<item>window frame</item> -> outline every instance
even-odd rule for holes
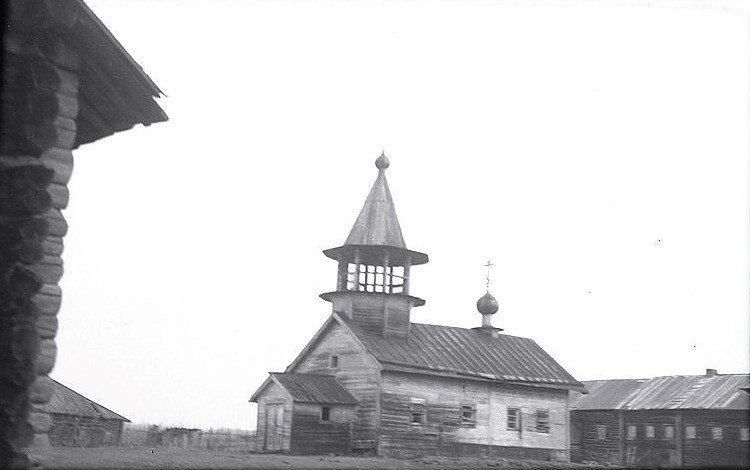
[[[686,425],[685,427],[684,434],[684,438],[687,439],[697,439],[698,435],[698,431],[697,426],[693,425]]]
[[[426,404],[426,400],[417,398],[411,398],[410,403],[410,412],[409,419],[410,425],[424,425],[426,422],[427,409]],[[420,416],[418,420],[414,420],[416,416]]]
[[[464,427],[475,427],[477,423],[477,408],[475,404],[465,403],[461,405],[461,425]]]
[[[746,426],[740,426],[738,430],[738,440],[741,441],[746,441],[744,442],[750,441],[750,427]]]
[[[636,440],[638,435],[638,426],[633,424],[631,424],[626,426],[626,440]]]
[[[647,439],[654,439],[656,436],[656,429],[655,425],[650,424],[646,424],[645,426],[644,424],[644,437]]]
[[[595,424],[596,432],[596,440],[603,441],[607,439],[607,425],[605,424],[597,424],[596,426]]]
[[[711,429],[711,440],[714,441],[719,441],[723,440],[724,435],[723,428],[722,426],[712,426]]]
[[[331,355],[329,358],[329,368],[334,369],[339,369],[340,359],[339,355]]]
[[[508,407],[506,414],[506,430],[519,431],[520,429],[520,408],[516,407]],[[513,416],[513,425],[511,428],[511,416]]]
[[[662,428],[662,438],[666,440],[674,440],[675,436],[675,427],[672,425],[664,425]]]
[[[331,423],[331,416],[333,408],[332,406],[328,405],[321,405],[319,420],[320,423]]]
[[[547,409],[537,409],[535,415],[535,423],[534,432],[540,433],[549,434],[551,430],[550,419],[550,411]]]

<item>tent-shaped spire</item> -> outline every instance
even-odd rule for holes
[[[375,245],[396,247],[405,249],[406,247],[395,209],[393,201],[385,174],[385,169],[389,167],[389,162],[384,153],[375,161],[378,169],[378,175],[344,245]]]

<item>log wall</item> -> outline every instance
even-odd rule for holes
[[[308,353],[291,372],[302,373],[313,373],[334,375],[345,388],[356,397],[359,403],[356,409],[356,418],[352,430],[352,442],[354,447],[375,450],[379,432],[380,397],[379,391],[380,373],[378,364],[364,349],[357,341],[338,324],[334,324],[326,333],[322,335],[318,343]],[[330,358],[333,354],[338,356],[338,368],[330,368]]]
[[[741,440],[740,429],[750,426],[750,418],[746,410],[641,410],[609,411],[586,410],[573,412],[572,423],[582,430],[579,450],[582,462],[610,463],[650,467],[746,467],[750,465],[750,442]],[[607,439],[598,439],[597,426],[607,426]],[[694,425],[696,432],[695,438],[689,438],[686,434],[686,428]],[[714,439],[712,427],[720,427],[722,431],[721,439]],[[636,435],[629,437],[626,432],[629,426],[635,426]],[[654,426],[653,438],[646,433],[647,426]],[[665,432],[665,427],[671,427],[673,431],[671,439]],[[623,422],[618,425],[620,412]],[[617,431],[621,426],[622,432]]]
[[[380,450],[383,456],[411,457],[423,455],[474,455],[518,457],[564,461],[569,459],[569,429],[567,399],[567,391],[517,386],[508,386],[485,382],[390,372],[383,372],[382,385],[382,413]],[[507,408],[519,408],[521,415],[521,430],[507,430]],[[536,428],[536,411],[540,409],[549,411],[549,433],[538,432]],[[476,410],[475,423],[462,422],[462,405],[473,405]],[[411,423],[413,403],[422,404],[425,415],[422,423]]]
[[[68,204],[67,184],[73,168],[72,148],[76,137],[76,118],[78,111],[78,76],[79,58],[66,38],[75,28],[78,18],[58,2],[32,1],[10,1],[1,3],[7,18],[2,44],[3,66],[0,154],[0,398],[0,468],[25,468],[33,464],[41,464],[41,456],[49,445],[48,432],[52,423],[51,417],[37,408],[50,400],[53,386],[47,375],[53,368],[56,357],[57,314],[62,299],[58,283],[63,273],[62,251],[67,225],[60,211]],[[39,22],[40,17],[53,19]]]
[[[351,440],[353,424],[356,414],[353,406],[331,405],[330,410],[330,421],[321,423],[321,405],[315,404],[295,403],[291,439],[291,454],[349,454],[351,450]]]
[[[49,432],[49,441],[52,446],[96,447],[107,446],[116,446],[120,444],[123,427],[123,421],[117,420],[103,420],[85,417],[60,414],[52,414],[52,425]]]

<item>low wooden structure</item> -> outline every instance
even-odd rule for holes
[[[348,454],[351,448],[352,428],[355,417],[354,408],[359,401],[332,376],[323,375],[282,373],[272,373],[251,399],[259,404],[258,436],[262,452],[288,452],[298,454]]]
[[[410,319],[411,309],[426,302],[410,294],[411,267],[428,262],[428,255],[406,249],[385,174],[389,162],[383,154],[376,162],[379,174],[344,245],[323,252],[338,263],[337,290],[320,295],[332,304],[332,314],[283,374],[271,374],[250,400],[258,403],[258,438],[262,450],[298,453],[330,453],[334,425],[343,445],[350,430],[350,442],[335,449],[337,453],[370,453],[386,456],[411,457],[426,455],[508,457],[563,461],[569,458],[568,391],[584,389],[579,383],[531,339],[502,334],[489,320],[499,307],[488,291],[476,305],[483,317],[481,326],[472,329],[414,323]],[[326,381],[328,394],[348,392],[357,402],[327,402],[315,389],[310,378],[317,376]],[[304,403],[304,413],[298,412],[297,392],[314,398]],[[295,380],[300,391],[292,392],[285,381]],[[341,419],[334,424],[324,423],[323,415]]]
[[[747,467],[750,463],[750,396],[747,392],[750,378],[747,374],[718,374],[710,368],[704,376],[668,376],[645,379],[606,380],[585,382],[588,395],[575,394],[571,395],[572,456],[574,461],[605,463],[651,467],[663,466],[684,467]]]
[[[61,290],[58,284],[63,274],[62,251],[67,225],[61,211],[68,205],[69,193],[67,185],[73,169],[73,149],[141,123],[145,125],[166,120],[166,116],[153,99],[162,93],[89,8],[81,0],[7,0],[0,4],[3,19],[2,56],[2,106],[0,110],[0,318],[0,412],[0,468],[23,468],[40,463],[45,448],[49,446],[47,434],[52,424],[50,416],[40,409],[52,396],[54,384],[47,376],[55,364],[56,352],[57,313],[61,302]]]
[[[91,447],[112,446],[119,445],[125,423],[131,421],[58,382],[53,380],[53,393],[49,402],[39,408],[51,416],[52,422],[49,432],[50,445],[57,446]]]

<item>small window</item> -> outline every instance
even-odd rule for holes
[[[749,441],[750,439],[750,428],[748,427],[741,427],[739,430],[739,440],[744,441]]]
[[[330,358],[330,368],[338,368],[339,364],[339,356],[335,355],[332,355]]]
[[[330,421],[330,414],[331,408],[328,406],[322,406],[321,411],[321,417],[320,419],[322,422],[326,422]]]
[[[411,416],[410,422],[413,424],[424,424],[425,420],[426,413],[425,400],[421,399],[411,399],[411,408],[410,412]]]
[[[664,439],[670,440],[674,439],[674,427],[668,425],[663,427],[663,435]]]
[[[605,425],[596,425],[597,439],[598,440],[606,440],[607,436],[607,426]]]
[[[549,433],[550,428],[549,421],[549,411],[545,410],[537,410],[536,417],[536,431],[542,433]]]
[[[519,415],[519,408],[507,408],[507,430],[520,430]]]
[[[477,413],[475,405],[462,405],[461,420],[462,425],[467,426],[474,426],[476,423],[476,417]]]
[[[722,440],[723,438],[723,428],[718,426],[714,426],[713,428],[712,426],[712,439],[715,440]]]
[[[685,431],[685,438],[688,439],[696,439],[697,432],[696,431],[696,426],[686,426]]]
[[[653,439],[655,436],[655,426],[651,425],[646,425],[645,428],[645,437],[649,439]]]
[[[637,435],[637,426],[635,425],[628,425],[627,428],[627,438],[628,440],[632,440],[636,439]]]

